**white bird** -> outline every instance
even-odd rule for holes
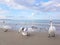
[[[50,27],[48,31],[49,37],[55,37],[55,33],[56,29],[54,25],[53,27],[52,20],[50,26]]]
[[[23,29],[24,31],[24,27],[21,27],[18,32],[19,34]]]
[[[19,29],[19,33],[20,31],[22,35],[25,36],[29,36],[29,34],[27,30],[29,29],[22,27]]]
[[[7,32],[10,28],[11,30],[11,27],[7,25],[3,25],[3,27],[1,28],[5,29],[4,32]]]
[[[28,28],[28,32],[34,32],[35,30],[31,28]]]
[[[3,25],[0,27],[5,30],[3,31],[6,32],[10,29],[12,29],[12,27],[8,25],[7,26],[5,21],[2,22]]]

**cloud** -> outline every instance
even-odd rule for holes
[[[35,3],[35,0],[25,0],[26,3],[33,4]]]
[[[60,9],[60,3],[59,3],[55,1],[49,1],[47,2],[42,2],[41,5],[43,9],[43,11],[55,11],[53,12],[58,11],[59,13]]]
[[[8,10],[5,10],[0,7],[0,15],[1,15],[5,14],[9,12]]]
[[[20,4],[21,4],[27,7],[38,11],[47,12],[53,12],[58,11],[59,13],[60,9],[60,0],[50,0],[46,2],[42,1],[41,0],[38,4],[34,2],[38,1],[39,0],[34,0],[31,2],[30,3],[28,2],[29,0],[27,2],[27,0],[24,2],[25,1],[19,2],[17,3]]]
[[[6,19],[8,17],[1,15],[0,14],[0,19]]]
[[[17,9],[22,10],[20,9],[24,10],[31,9],[38,11],[45,12],[57,12],[55,11],[59,12],[60,10],[60,0],[50,0],[46,1],[42,0],[38,1],[40,0],[0,0],[0,2],[5,4],[12,9]],[[40,1],[37,3],[35,2]]]
[[[50,0],[53,1],[60,3],[60,0]]]
[[[0,7],[0,19],[7,19],[9,18],[5,15],[10,13],[9,12],[8,10],[4,10],[4,9]]]
[[[26,7],[15,2],[15,0],[0,0],[0,3],[4,4],[11,8],[12,9],[24,9],[22,10],[27,9]]]

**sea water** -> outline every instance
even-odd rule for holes
[[[2,20],[0,20],[0,27],[2,27],[2,25],[8,25],[12,27],[12,30],[15,30],[18,31],[20,27],[27,27],[27,28],[31,28],[33,26],[37,27],[38,29],[36,31],[48,31],[48,29],[50,25],[49,25],[50,24],[50,21],[49,20],[10,20],[10,19],[7,20],[7,19],[5,19],[4,20],[2,19]],[[56,25],[54,25],[58,31],[58,33],[60,31],[60,25],[59,25],[60,24],[60,20],[53,20],[53,24],[56,24]],[[5,23],[2,22],[5,21]],[[58,24],[58,25],[57,25]]]

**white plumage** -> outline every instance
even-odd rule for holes
[[[29,29],[25,28],[24,29],[22,32],[22,36],[23,35],[27,36],[28,34],[27,30]]]
[[[23,36],[28,36],[30,34],[26,31],[29,29],[21,27],[19,30],[19,33],[20,31]]]
[[[10,29],[13,29],[11,27],[7,25],[3,25],[2,27],[4,30],[4,32],[6,32]]]
[[[28,28],[28,32],[33,32],[35,31],[31,28]]]
[[[21,27],[18,32],[21,32],[23,27]]]
[[[4,25],[3,28],[6,29],[11,29],[11,27],[7,25]]]
[[[51,36],[55,36],[56,29],[55,26],[52,25],[52,23],[51,21],[50,27],[48,32],[49,34],[49,38]]]
[[[22,35],[27,36],[28,34],[28,32],[26,32],[22,31]]]

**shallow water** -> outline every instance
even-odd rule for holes
[[[48,24],[50,24],[49,20],[33,20],[35,21],[30,20],[29,22],[29,20],[25,21],[27,20],[22,21],[24,20],[19,21],[15,20],[5,20],[4,19],[5,23],[1,22],[4,20],[0,20],[0,27],[2,27],[4,25],[8,25],[12,27],[12,30],[14,30],[18,31],[20,27],[24,27],[31,28],[32,26],[32,25],[38,28],[38,29],[34,31],[40,32],[44,32],[48,31],[48,29],[50,25]],[[60,20],[53,20],[53,24],[56,28],[57,32],[60,33]]]

